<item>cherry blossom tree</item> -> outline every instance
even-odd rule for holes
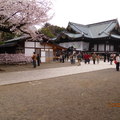
[[[12,32],[18,33],[22,32],[22,33],[30,35],[33,38],[35,38],[36,34],[35,35],[35,30],[33,26],[37,24],[41,24],[46,22],[50,19],[52,18],[52,13],[50,16],[50,11],[52,7],[52,5],[51,1],[47,0],[0,0],[0,31],[14,33]]]

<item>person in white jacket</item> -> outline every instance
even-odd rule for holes
[[[119,54],[116,54],[116,71],[119,71],[120,59],[120,58]]]

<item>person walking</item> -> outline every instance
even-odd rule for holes
[[[95,64],[96,58],[96,54],[95,52],[92,54],[93,64]]]
[[[111,66],[114,59],[114,54],[110,54],[110,64]]]
[[[87,53],[86,58],[87,63],[90,64],[90,60],[91,56],[89,53]]]
[[[77,56],[78,64],[79,67],[81,64],[82,56],[80,52]]]
[[[110,55],[108,51],[107,56],[107,60],[109,63],[110,59]]]
[[[107,55],[108,54],[104,53],[104,62],[106,62],[106,59]]]
[[[37,60],[36,55],[34,51],[32,57],[33,63],[33,67],[36,68],[36,58]]]
[[[87,62],[87,53],[85,53],[83,55],[85,65]]]
[[[74,59],[75,61],[74,56],[73,54],[71,55],[70,56],[70,60],[71,64],[75,64],[75,63]]]
[[[99,64],[100,60],[100,56],[101,55],[97,54],[97,64]]]
[[[65,56],[63,52],[62,57],[62,63],[66,62],[65,61]]]
[[[116,71],[119,71],[120,57],[119,54],[116,54]]]
[[[40,56],[41,55],[37,54],[37,65],[40,66],[41,60],[40,61]]]

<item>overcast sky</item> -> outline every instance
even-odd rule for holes
[[[52,20],[49,21],[49,23],[62,27],[67,27],[69,21],[72,22],[73,22],[86,25],[87,24],[97,23],[98,22],[105,21],[113,19],[118,19],[119,23],[120,17],[120,0],[53,0],[53,4],[54,8],[53,9],[55,14],[52,19]]]

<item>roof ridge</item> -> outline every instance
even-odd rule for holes
[[[90,26],[98,24],[102,24],[110,22],[118,22],[118,20],[117,19],[113,19],[111,20],[110,20],[99,22],[86,25],[87,26],[89,27]]]
[[[101,24],[108,22],[118,22],[118,20],[116,19],[111,19],[113,20],[108,20],[100,22],[98,22],[90,24],[85,25],[77,23],[71,22],[68,23],[75,24],[85,27],[88,27],[92,25]]]
[[[68,23],[73,24],[79,25],[85,27],[87,26],[82,24],[71,22]]]

